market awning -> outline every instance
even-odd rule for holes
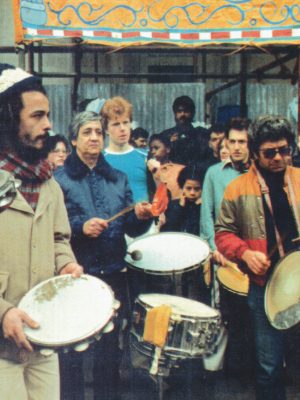
[[[275,0],[271,1],[253,0],[204,0],[198,1],[182,0],[42,0],[13,0],[15,21],[15,43],[30,43],[34,41],[46,41],[71,38],[81,39],[84,43],[107,45],[116,47],[133,46],[149,44],[172,44],[184,47],[195,47],[216,44],[262,45],[269,44],[300,44],[300,9],[299,0]]]

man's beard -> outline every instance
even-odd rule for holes
[[[192,122],[192,119],[188,117],[189,118],[183,117],[175,120],[176,124],[176,125],[183,126],[190,126]]]
[[[48,145],[48,140],[49,136],[50,135],[46,134],[44,143],[43,144],[42,148],[38,149],[30,145],[25,144],[22,142],[17,138],[17,139],[13,145],[14,148],[17,153],[21,159],[30,164],[37,164],[39,161],[47,158],[49,152]]]

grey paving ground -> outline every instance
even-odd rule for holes
[[[227,372],[209,373],[205,372],[201,366],[201,360],[193,360],[191,364],[186,368],[182,366],[178,369],[171,370],[170,377],[163,379],[163,390],[159,391],[159,385],[151,376],[146,369],[138,368],[131,368],[131,365],[126,358],[121,369],[122,384],[121,389],[120,400],[254,400],[254,384],[251,372],[246,376],[240,378],[235,374],[225,373]],[[293,343],[293,347],[286,370],[287,400],[300,400],[300,347],[299,342]],[[87,355],[85,362],[86,368],[86,400],[93,400],[92,384],[91,379],[91,361]],[[298,339],[300,335],[296,335]]]

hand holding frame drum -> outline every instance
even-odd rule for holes
[[[34,345],[40,348],[42,353],[46,355],[52,353],[56,350],[72,348],[78,351],[86,350],[90,342],[100,337],[101,333],[107,332],[114,328],[111,321],[120,303],[114,299],[113,293],[108,285],[99,279],[88,275],[83,275],[79,278],[74,278],[70,275],[61,275],[47,280],[39,284],[29,291],[21,300],[19,304],[19,308],[24,311],[40,324],[38,329],[32,329],[28,327],[24,327],[24,331],[29,341]]]

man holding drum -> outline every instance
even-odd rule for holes
[[[57,355],[45,357],[33,349],[23,331],[23,325],[38,329],[38,324],[17,307],[20,300],[32,287],[56,274],[72,273],[76,277],[82,273],[82,268],[77,264],[69,243],[70,228],[61,190],[53,178],[50,165],[46,159],[45,145],[51,126],[49,120],[49,104],[45,90],[38,79],[19,68],[6,64],[0,64],[0,169],[8,171],[21,182],[14,201],[0,213],[1,234],[0,247],[0,321],[1,325],[0,344],[0,399],[32,400],[36,399],[59,400],[59,375]]]
[[[253,150],[255,161],[251,166],[248,172],[230,183],[225,192],[218,220],[216,226],[216,235],[215,239],[218,250],[231,260],[238,262],[241,268],[249,275],[250,285],[248,300],[254,331],[256,350],[256,400],[284,400],[286,396],[281,374],[282,374],[284,351],[282,332],[272,327],[268,320],[264,306],[265,287],[276,263],[283,257],[286,252],[295,248],[294,239],[299,237],[299,223],[300,199],[300,170],[290,166],[291,148],[294,138],[290,124],[285,118],[268,115],[258,118],[253,124],[250,132],[253,142]]]
[[[55,175],[63,190],[72,231],[71,243],[76,256],[88,274],[98,277],[112,287],[116,297],[122,303],[115,329],[111,333],[103,335],[100,341],[95,343],[93,348],[94,370],[94,400],[108,400],[116,398],[118,387],[118,372],[120,357],[120,353],[118,344],[121,320],[127,301],[127,289],[124,259],[126,252],[125,234],[135,237],[147,231],[152,221],[151,205],[147,203],[138,203],[134,205],[133,210],[111,221],[109,219],[133,203],[132,196],[127,177],[124,173],[111,167],[101,153],[104,142],[104,134],[99,115],[93,112],[86,111],[78,114],[74,117],[70,125],[69,132],[73,150],[70,156],[66,160],[63,168],[56,170]],[[61,364],[63,371],[64,399],[83,399],[83,393],[84,387],[81,354],[71,352],[61,357]]]

